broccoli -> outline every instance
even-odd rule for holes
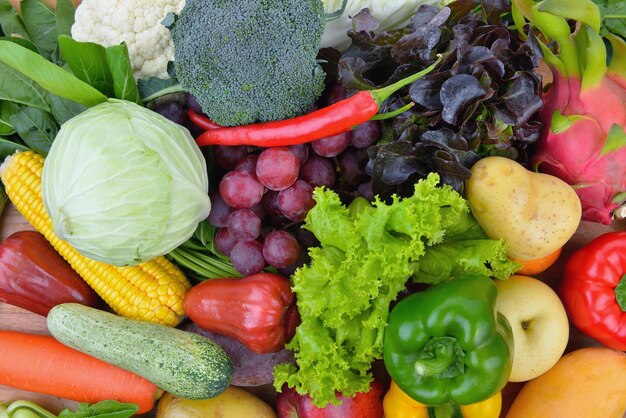
[[[176,76],[182,87],[194,95],[210,119],[223,126],[243,125],[259,121],[279,120],[296,116],[308,111],[323,91],[325,73],[315,61],[324,28],[324,7],[321,0],[187,0],[185,6],[173,24],[172,31],[175,52],[174,63]]]

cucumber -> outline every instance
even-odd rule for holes
[[[207,399],[217,396],[227,388],[231,380],[233,369],[231,361],[224,350],[205,337],[162,325],[126,318],[75,303],[65,303],[54,307],[48,314],[47,323],[50,333],[63,344],[141,376],[173,395],[188,399]]]

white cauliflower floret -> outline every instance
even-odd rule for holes
[[[85,41],[97,43],[106,47],[116,45],[123,41],[127,43],[135,79],[146,79],[151,77],[168,78],[167,67],[168,62],[174,60],[174,49],[172,40],[169,30],[160,23],[170,12],[179,14],[185,4],[185,0],[83,0],[76,10],[75,17],[75,22],[71,30],[72,37],[78,41]]]

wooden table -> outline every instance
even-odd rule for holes
[[[559,260],[547,271],[537,276],[556,289],[560,280],[564,262],[571,253],[595,237],[609,231],[620,230],[626,230],[626,221],[615,222],[610,227],[586,222],[582,222],[577,232],[565,246]],[[16,330],[29,333],[48,334],[44,317],[0,302],[0,329],[9,330]],[[21,399],[31,400],[57,413],[62,409],[68,407],[73,408],[77,403],[45,395],[16,390],[6,387],[0,386],[0,401],[7,401]],[[0,241],[18,230],[33,229],[15,209],[9,204],[0,218]],[[571,326],[570,340],[566,351],[571,351],[581,347],[599,345],[597,342],[583,335]],[[504,391],[504,408],[503,415],[523,384],[509,384]],[[263,390],[261,390],[262,397],[271,399],[270,395],[263,396]]]

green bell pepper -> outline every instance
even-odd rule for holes
[[[441,405],[449,402],[459,405],[467,405],[487,399],[503,388],[507,381],[512,367],[513,337],[510,325],[504,316],[495,311],[497,288],[487,276],[468,274],[457,277],[405,298],[396,305],[390,315],[384,339],[384,362],[388,372],[402,390],[416,400],[426,405]]]

